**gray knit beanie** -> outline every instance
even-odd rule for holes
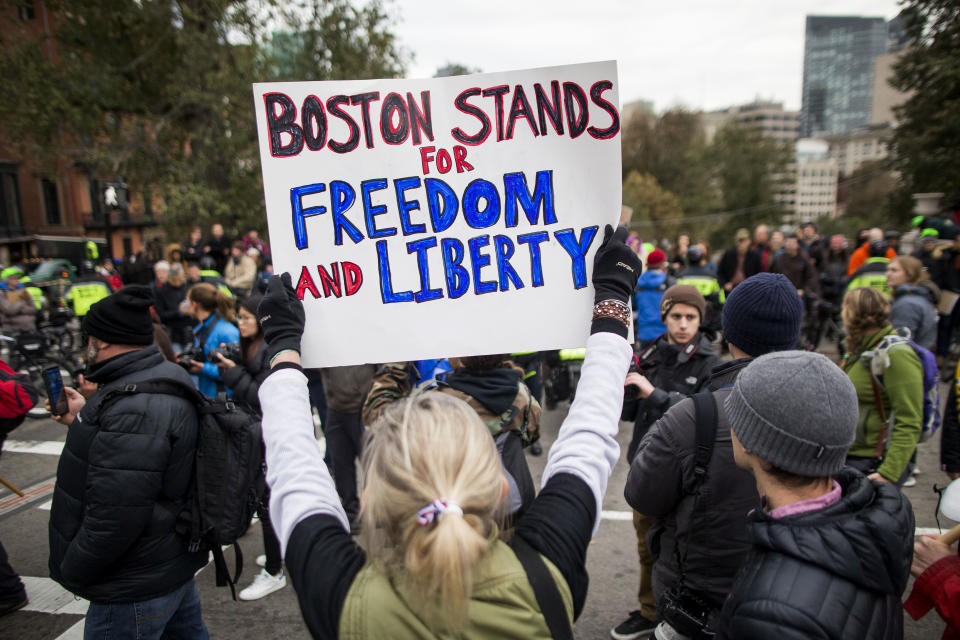
[[[837,473],[843,466],[846,455],[854,439],[858,416],[858,401],[855,389],[848,377],[837,365],[821,354],[799,351],[785,351],[767,354],[752,361],[738,376],[732,391],[724,403],[727,417],[734,433],[745,449],[783,471],[802,476],[824,477]]]

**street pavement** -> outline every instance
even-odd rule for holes
[[[48,578],[47,529],[50,497],[61,445],[67,430],[52,420],[27,420],[6,442],[0,464],[0,475],[28,494],[22,500],[0,486],[0,539],[8,552],[12,566],[24,577],[32,603],[25,609],[0,618],[0,640],[66,640],[82,638],[83,615],[87,604],[62,590]],[[587,604],[574,629],[577,639],[609,638],[609,630],[635,609],[638,572],[635,535],[629,509],[622,495],[628,468],[623,453],[608,487],[601,524],[588,553],[588,569],[591,580]],[[212,564],[197,575],[205,620],[212,638],[278,638],[293,639],[308,638],[292,586],[254,602],[233,602],[228,588],[216,588]],[[947,477],[939,471],[939,437],[918,447],[920,473],[916,487],[903,489],[913,504],[919,528],[935,528],[936,497],[931,486],[947,484]],[[563,402],[554,410],[544,410],[542,429],[544,454],[539,457],[527,456],[537,481],[546,462],[546,451],[556,436],[569,405]],[[939,638],[945,626],[933,612],[917,623],[905,615],[905,637],[909,640],[933,640]],[[253,559],[262,552],[262,537],[256,524],[241,541],[245,564],[240,586],[248,585],[257,569]],[[624,453],[629,440],[632,426],[622,422],[619,441]],[[955,524],[941,519],[945,529]]]

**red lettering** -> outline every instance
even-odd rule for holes
[[[332,278],[322,265],[317,265],[318,274],[319,274],[325,297],[330,297],[331,293],[338,298],[342,295],[341,290],[340,273],[337,267],[337,263],[331,263]]]
[[[341,267],[343,271],[345,290],[345,296],[351,296],[357,292],[361,286],[363,281],[362,271],[359,266],[351,262],[341,262]]]
[[[426,146],[420,148],[421,161],[423,174],[425,175],[429,174],[429,162],[434,159],[432,154],[436,151],[434,146]]]
[[[454,159],[456,164],[456,169],[457,173],[461,173],[465,171],[471,171],[475,169],[470,163],[466,162],[467,149],[463,146],[459,145],[455,145],[453,148]]]
[[[303,300],[305,291],[309,290],[315,299],[319,299],[320,295],[308,271],[306,266],[303,266],[296,290],[296,292],[298,299]]]
[[[449,152],[445,149],[441,148],[437,153],[437,166],[438,170],[441,174],[445,174],[450,170],[452,163]]]

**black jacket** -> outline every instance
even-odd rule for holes
[[[185,298],[189,287],[188,282],[178,287],[174,287],[169,282],[155,289],[155,309],[162,323],[168,332],[172,341],[180,344],[185,347],[193,344],[193,333],[192,329],[195,322],[191,317],[181,312],[179,307]]]
[[[957,379],[953,378],[950,383],[950,387],[943,415],[941,433],[941,464],[944,471],[950,473],[960,473],[960,415],[957,404]]]
[[[221,376],[226,387],[232,391],[234,400],[247,404],[257,415],[261,414],[258,392],[260,385],[270,372],[270,366],[267,354],[265,341],[261,340],[259,345],[252,359],[246,363],[236,363],[236,366],[226,369],[221,369]]]
[[[58,467],[49,526],[50,570],[52,578],[74,593],[96,603],[121,603],[151,599],[171,592],[185,584],[206,561],[206,553],[188,553],[184,539],[175,530],[177,518],[185,504],[193,472],[198,423],[196,412],[190,401],[168,395],[136,394],[120,398],[97,416],[97,408],[107,389],[133,382],[166,378],[192,384],[188,375],[180,366],[164,361],[155,345],[110,358],[91,367],[88,379],[101,385],[70,426]]]
[[[657,339],[654,350],[649,353],[649,346],[640,350],[640,356],[648,355],[639,364],[639,371],[656,387],[649,397],[642,399],[636,397],[636,388],[632,387],[625,391],[621,420],[634,421],[634,430],[627,454],[627,460],[632,461],[641,440],[651,425],[662,417],[670,407],[694,392],[710,375],[714,367],[720,363],[719,357],[712,349],[708,339],[700,332],[689,348],[684,345],[671,345],[665,335]]]
[[[675,549],[686,550],[686,586],[699,593],[719,610],[750,548],[746,524],[746,515],[759,504],[755,481],[750,474],[735,467],[729,426],[723,405],[738,374],[752,360],[743,358],[718,366],[703,387],[712,391],[717,402],[718,423],[712,456],[697,500],[689,491],[694,482],[695,413],[692,399],[685,399],[674,406],[652,426],[641,442],[631,464],[624,494],[629,505],[642,514],[655,517],[647,538],[648,546],[655,560],[652,579],[654,594],[659,602],[665,591],[677,584],[679,571]]]
[[[754,546],[724,607],[719,624],[720,637],[741,640],[819,640],[897,640],[903,637],[903,611],[900,598],[909,578],[914,538],[914,519],[911,505],[895,485],[870,482],[858,472],[848,469],[837,476],[844,495],[838,503],[821,510],[775,520],[759,509],[750,513],[749,532]]]
[[[736,271],[737,263],[737,251],[734,247],[726,251],[723,255],[718,266],[717,276],[720,286],[724,287],[726,283],[732,280]],[[744,264],[744,276],[747,278],[762,271],[762,262],[760,254],[751,248],[745,255]]]

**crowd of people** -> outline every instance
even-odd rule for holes
[[[867,229],[851,244],[840,235],[822,239],[812,223],[795,230],[740,229],[714,265],[709,246],[683,234],[674,247],[652,248],[609,226],[593,265],[594,307],[579,383],[537,489],[526,461],[539,441],[547,355],[508,354],[305,370],[299,364],[305,313],[287,275],[272,276],[268,248],[253,229],[239,242],[228,241],[217,224],[206,239],[199,227],[155,264],[150,282],[128,283],[121,274],[95,274],[117,290],[91,303],[82,315],[88,366],[58,421],[69,427],[50,514],[50,569],[53,579],[91,602],[84,633],[91,639],[110,627],[117,637],[208,637],[193,575],[207,557],[186,544],[176,522],[189,497],[198,417],[185,398],[138,392],[99,411],[104,392],[159,378],[193,385],[208,398],[228,399],[262,420],[267,487],[257,507],[264,540],[259,573],[239,594],[241,601],[263,598],[293,582],[307,628],[317,638],[570,637],[587,595],[586,552],[597,527],[612,468],[618,462],[621,421],[632,425],[624,496],[633,510],[640,568],[639,609],[611,630],[612,638],[902,638],[903,594],[911,569],[954,632],[960,633],[960,608],[940,592],[959,575],[955,549],[927,539],[914,544],[914,511],[900,488],[914,482],[916,445],[936,427],[928,413],[929,373],[946,366],[957,321],[941,296],[960,293],[960,242],[920,223],[906,235]],[[944,470],[960,478],[959,380],[953,377],[941,429]],[[0,548],[0,611],[21,607],[27,596]],[[16,274],[6,274],[0,314],[19,287]],[[843,342],[832,360],[819,352],[828,336]],[[139,625],[135,611],[148,611],[149,624]],[[320,428],[327,442],[324,455],[316,445]]]

